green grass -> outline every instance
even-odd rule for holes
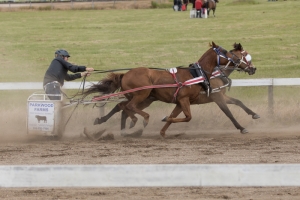
[[[217,4],[216,17],[211,17],[207,19],[189,19],[189,12],[173,12],[172,8],[164,9],[101,10],[24,10],[16,12],[0,12],[0,18],[1,36],[0,57],[1,69],[0,80],[3,82],[42,81],[44,73],[53,58],[55,50],[59,48],[67,49],[71,55],[70,62],[100,69],[134,68],[139,66],[167,68],[182,65],[186,65],[195,61],[208,49],[208,43],[213,41],[229,50],[234,42],[240,42],[247,51],[252,55],[253,61],[257,68],[257,73],[251,77],[247,75],[235,73],[230,77],[234,78],[299,77],[300,72],[299,65],[300,40],[299,36],[300,26],[299,20],[300,16],[300,3],[296,1],[284,1],[272,2],[257,0],[255,4],[241,1],[221,1]],[[99,80],[101,75],[90,76],[90,80]]]
[[[257,72],[253,77],[243,73],[232,73],[231,78],[236,79],[259,78],[294,78],[300,76],[300,62],[299,58],[300,46],[300,11],[300,1],[285,1],[269,2],[265,0],[244,1],[222,0],[217,4],[216,17],[205,19],[189,19],[189,12],[173,12],[172,7],[164,9],[165,5],[155,5],[156,9],[106,10],[79,10],[26,9],[10,12],[0,12],[0,28],[1,32],[0,41],[0,82],[42,82],[44,74],[54,56],[55,50],[62,48],[67,49],[71,55],[70,62],[81,65],[107,70],[111,69],[132,68],[140,66],[166,68],[193,63],[209,48],[208,44],[212,41],[228,50],[232,48],[232,43],[239,42],[252,56],[253,62],[257,68]],[[266,113],[268,102],[267,87],[236,87],[231,89],[229,95],[240,99],[255,110]],[[34,91],[0,91],[0,104],[1,110],[7,112],[21,107],[24,113],[27,98]],[[276,105],[281,107],[290,106],[286,113],[292,113],[297,115],[295,107],[299,107],[299,100],[298,87],[277,87],[274,91]],[[99,81],[105,74],[94,74],[88,78],[88,81]],[[288,114],[282,114],[281,120],[285,119]],[[192,8],[190,3],[188,9]]]

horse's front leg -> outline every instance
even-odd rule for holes
[[[256,119],[260,118],[260,116],[244,105],[240,100],[230,97],[226,95],[224,95],[225,97],[226,103],[229,104],[233,104],[238,106],[242,108],[248,115],[252,115],[253,120],[254,119]]]
[[[182,111],[181,107],[179,107],[181,106],[177,104],[173,110],[170,116],[168,118],[166,115],[165,119],[164,117],[162,121],[166,121],[166,123],[162,129],[161,128],[160,135],[163,137],[165,137],[165,133],[168,128],[171,124],[172,123],[171,120],[169,120],[167,119],[171,119],[178,116]]]
[[[232,122],[236,128],[240,130],[240,132],[244,134],[249,132],[237,122],[233,116],[226,103],[224,98],[222,97],[224,96],[219,96],[219,98],[218,99],[214,99],[214,101],[219,107],[226,115]]]
[[[179,102],[181,109],[183,112],[185,116],[185,118],[180,118],[170,117],[165,120],[172,123],[184,122],[188,122],[190,121],[192,117],[191,114],[189,98],[184,98],[180,100],[179,101]]]

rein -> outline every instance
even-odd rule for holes
[[[123,71],[127,71],[135,68],[122,68],[124,69],[120,69],[108,70],[95,70],[92,72],[89,73],[105,73],[114,72]],[[164,70],[166,69],[160,68],[147,68],[149,69]]]

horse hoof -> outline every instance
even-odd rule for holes
[[[141,130],[138,130],[132,133],[124,135],[124,137],[128,137],[135,138],[141,137],[143,133],[143,129],[139,129]]]
[[[133,128],[135,126],[136,122],[137,121],[133,122],[135,121],[131,121],[130,126],[129,128]]]
[[[249,132],[245,129],[244,129],[240,131],[242,132],[240,133],[245,134]]]
[[[162,138],[165,138],[166,137],[165,132],[161,131],[160,132],[160,136],[161,134]]]
[[[94,122],[94,125],[96,125],[100,123],[99,121],[101,120],[98,118],[96,118]]]
[[[145,128],[148,124],[148,121],[144,120],[143,123],[143,124]]]
[[[105,122],[106,121],[102,118],[96,118],[94,122],[94,125],[101,124]]]
[[[168,116],[166,116],[161,120],[164,122],[166,122],[168,118]]]
[[[251,117],[254,119],[259,119],[260,117],[260,116],[256,114]]]

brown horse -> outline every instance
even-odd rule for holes
[[[207,15],[209,16],[210,11],[212,10],[213,12],[214,18],[215,16],[215,12],[217,4],[216,3],[220,2],[217,0],[208,0],[204,3],[204,7],[207,8]]]
[[[229,96],[225,94],[226,92],[226,87],[230,87],[232,81],[228,78],[232,72],[237,69],[229,65],[225,66],[216,67],[215,72],[219,76],[211,77],[210,82],[212,88],[212,92],[207,98],[204,91],[201,91],[200,93],[204,99],[202,104],[209,103],[219,101],[223,101],[222,104],[226,103],[227,104],[232,104],[241,107],[247,114],[252,116],[253,119],[257,119],[261,117],[246,106],[239,100]],[[116,113],[122,110],[121,117],[121,132],[123,136],[127,135],[125,132],[126,124],[126,120],[129,116],[125,110],[124,111],[125,107],[128,102],[126,101],[118,104],[106,115],[100,118],[95,119],[94,125],[101,124],[105,122],[109,119]],[[156,99],[150,97],[143,101],[142,103],[138,104],[138,108],[142,110],[150,106]],[[138,119],[134,116],[135,117],[131,118],[130,128],[134,127]],[[247,129],[243,129],[243,133],[247,133]]]
[[[253,119],[257,119],[261,117],[260,116],[244,105],[240,100],[230,97],[226,95],[226,87],[230,86],[231,80],[228,78],[234,70],[239,70],[235,67],[232,67],[233,63],[231,61],[228,65],[224,66],[216,67],[214,72],[218,75],[210,78],[210,82],[213,89],[210,95],[205,103],[215,102],[217,99],[222,100],[223,98],[226,104],[233,104],[238,106],[242,108],[247,114],[252,116]],[[126,120],[129,116],[124,109],[128,101],[117,104],[107,115],[100,118],[95,119],[94,125],[101,124],[105,122],[109,119],[116,113],[122,110],[121,119],[121,132],[125,137]],[[150,105],[155,99],[150,97],[138,105],[138,108],[142,110]],[[131,120],[130,128],[134,127],[138,119],[134,116]],[[251,57],[249,53],[246,60],[251,64]],[[245,133],[248,131],[244,128],[243,133]],[[200,94],[205,95],[203,90]]]
[[[124,95],[127,97],[128,101],[123,109],[125,110],[130,117],[134,118],[134,113],[141,115],[144,119],[144,126],[148,125],[149,118],[149,114],[139,109],[139,104],[140,104],[150,98],[168,103],[175,103],[176,107],[175,108],[169,117],[165,118],[166,124],[160,132],[161,136],[165,137],[165,132],[171,123],[186,122],[190,121],[192,117],[190,109],[190,104],[200,104],[205,102],[206,97],[200,94],[202,87],[198,84],[184,86],[185,81],[193,79],[193,77],[189,70],[191,68],[183,68],[177,67],[177,73],[172,76],[169,72],[165,71],[154,70],[146,68],[136,68],[131,70],[124,74],[111,73],[107,78],[102,80],[88,89],[85,93],[86,95],[94,92],[111,93],[115,91],[119,88],[123,91],[141,87],[149,87],[149,89],[140,90]],[[203,56],[198,60],[197,64],[201,67],[202,71],[209,80],[215,66],[226,65],[228,61],[233,62],[235,66],[245,70],[250,74],[254,74],[256,69],[250,63],[245,60],[245,52],[240,44],[235,44],[235,48],[229,52],[212,42],[211,48],[205,52]],[[215,101],[226,115],[231,119],[237,128],[241,130],[242,134],[245,129],[239,125],[233,117],[225,102],[225,106],[219,101]],[[176,88],[171,87],[155,88],[151,88],[151,86],[170,84],[174,84],[174,81],[179,86]],[[185,114],[186,118],[175,118],[182,112]]]

